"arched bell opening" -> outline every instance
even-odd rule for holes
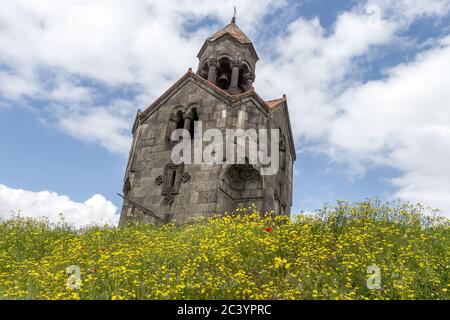
[[[208,64],[209,63],[205,62],[202,67],[199,71],[199,73],[198,73],[203,79],[208,80],[209,68]]]
[[[222,89],[224,90],[228,90],[230,85],[232,72],[231,63],[230,59],[225,57],[219,60],[219,67],[217,72],[216,85]]]
[[[243,63],[241,69],[240,67],[239,74],[238,85],[239,89],[243,91],[244,92],[251,90],[253,86],[253,78],[251,70],[247,64]]]
[[[248,81],[251,75],[251,73],[250,69],[247,64],[244,63],[240,69],[239,72],[238,87],[244,92],[249,90],[248,87]]]

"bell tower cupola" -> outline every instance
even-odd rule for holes
[[[255,79],[255,69],[256,63],[259,59],[251,41],[236,24],[234,16],[232,21],[222,29],[218,31],[206,40],[197,56],[199,60],[197,74],[212,83],[231,94],[235,95],[252,90]]]

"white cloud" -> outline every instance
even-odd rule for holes
[[[112,152],[125,154],[129,149],[131,141],[129,134],[129,122],[115,115],[105,108],[94,108],[83,111],[77,111],[73,112],[62,109],[57,125],[64,131],[77,138],[87,141],[97,143],[104,147]]]
[[[287,25],[285,32],[262,43],[255,87],[264,97],[273,98],[284,93],[288,95],[295,138],[315,144],[315,149],[324,152],[333,160],[347,164],[352,174],[362,174],[368,167],[378,164],[389,164],[403,173],[391,182],[400,189],[396,195],[407,200],[418,201],[450,211],[450,194],[448,162],[450,146],[449,127],[448,95],[449,79],[445,71],[449,69],[449,39],[424,52],[411,62],[386,70],[386,79],[362,82],[364,67],[371,63],[382,49],[403,44],[405,39],[398,35],[419,17],[442,18],[450,13],[450,0],[374,0],[359,3],[350,11],[341,13],[330,30],[324,29],[317,18],[308,20],[300,18]],[[137,108],[147,106],[191,66],[196,67],[196,54],[205,38],[216,30],[203,27],[193,32],[186,32],[186,26],[207,17],[219,18],[225,24],[232,14],[233,1],[184,0],[180,1],[92,1],[70,0],[58,2],[43,0],[38,2],[15,1],[0,10],[0,105],[5,105],[3,99],[16,101],[36,97],[48,101],[57,127],[76,138],[99,144],[113,152],[128,153],[130,138],[130,128]],[[254,39],[264,31],[261,18],[275,7],[286,6],[286,1],[260,1],[256,6],[252,0],[239,2],[238,24]],[[134,100],[124,101],[122,96],[112,101],[98,101],[103,93],[102,85],[110,90],[129,86],[138,89]],[[379,10],[366,11],[368,4],[376,5]],[[7,71],[1,71],[2,65],[7,66]],[[80,79],[92,81],[93,85]]]
[[[442,16],[450,12],[450,1],[434,1],[430,2],[404,1],[389,6],[389,2],[374,2],[380,5],[380,20],[373,21],[374,17],[366,12],[364,5],[341,14],[331,30],[324,30],[317,19],[308,20],[298,19],[289,25],[287,34],[278,39],[274,47],[277,55],[260,63],[257,83],[259,91],[274,96],[281,91],[287,93],[290,102],[291,118],[296,136],[312,142],[314,149],[327,154],[330,159],[346,164],[349,173],[359,175],[369,168],[378,164],[389,165],[400,170],[402,174],[391,182],[399,188],[395,196],[441,209],[450,216],[450,167],[448,159],[450,155],[450,111],[448,107],[450,80],[450,75],[442,70],[450,70],[450,38],[443,39],[432,48],[419,55],[411,62],[386,70],[386,79],[362,82],[361,70],[377,56],[376,48],[386,48],[390,45],[402,45],[403,39],[397,35],[419,16]]]
[[[261,61],[258,71],[257,88],[267,96],[278,96],[283,92],[287,93],[289,99],[295,102],[294,108],[299,111],[292,114],[292,120],[295,124],[294,129],[294,135],[304,137],[308,139],[319,138],[326,134],[328,129],[327,123],[333,121],[339,111],[331,101],[344,89],[343,85],[349,85],[359,73],[353,59],[367,53],[373,46],[385,44],[392,40],[396,27],[389,21],[381,20],[375,28],[370,21],[370,16],[358,12],[340,14],[331,34],[322,28],[318,19],[308,20],[299,19],[290,24],[287,35],[278,39],[274,47],[277,54],[276,58]]]
[[[43,106],[56,104],[67,111],[58,113],[62,118],[55,119],[60,129],[76,138],[98,143],[110,151],[127,153],[131,125],[137,109],[146,107],[190,67],[196,68],[196,54],[206,37],[216,30],[203,27],[193,32],[186,32],[186,26],[208,17],[221,20],[224,24],[230,20],[235,2],[231,0],[221,1],[196,0],[166,1],[147,0],[125,1],[116,0],[104,1],[90,1],[72,0],[58,1],[44,0],[33,2],[17,0],[0,10],[0,105],[3,99],[23,101],[25,97],[44,100]],[[260,22],[262,16],[274,8],[285,4],[284,0],[273,1],[263,0],[256,5],[250,0],[239,1],[238,10],[243,16],[239,21],[241,26],[250,31]],[[136,98],[130,102],[133,107],[120,110],[110,108],[109,104],[118,104],[114,101],[95,101],[103,98],[105,86],[110,91],[128,86],[137,87],[146,100]],[[85,125],[78,127],[80,119],[96,125],[103,113],[112,124],[104,124],[98,128],[90,128]]]
[[[0,50],[1,60],[9,66],[26,74],[35,71],[37,67],[57,68],[68,73],[91,78],[111,85],[132,84],[152,85],[155,95],[168,84],[160,79],[176,77],[196,63],[195,55],[204,40],[213,30],[203,28],[191,33],[185,32],[186,24],[208,17],[220,18],[224,23],[231,18],[233,1],[214,2],[205,0],[195,1],[191,0],[162,2],[154,0],[126,2],[117,0],[107,1],[89,1],[69,0],[56,2],[48,0],[43,0],[38,2],[16,1],[0,12]],[[255,26],[259,18],[271,8],[281,5],[284,1],[260,1],[256,7],[252,1],[240,1],[239,10],[246,13],[242,22],[243,26]]]
[[[0,74],[0,87],[1,92],[5,99],[12,100],[21,99],[23,92],[27,92],[31,95],[37,92],[40,89],[33,83],[28,81],[21,76],[14,75],[4,72]]]
[[[117,208],[111,202],[106,200],[102,195],[96,194],[83,203],[73,202],[69,197],[52,192],[47,191],[35,192],[18,189],[13,189],[1,184],[0,185],[0,217],[6,219],[14,215],[20,211],[21,216],[38,218],[43,217],[47,217],[51,223],[58,223],[60,220],[60,214],[62,213],[66,222],[78,227],[93,224],[116,224],[118,220]]]
[[[388,0],[372,0],[367,3],[369,3],[380,7],[381,12],[385,12],[386,15],[390,15],[405,22],[410,22],[419,17],[430,16],[436,17],[440,17],[444,16],[449,12],[450,8],[450,2],[447,0],[398,0],[394,1]]]
[[[404,174],[392,181],[399,189],[396,195],[404,199],[420,202],[440,208],[450,214],[450,131],[450,111],[449,107],[450,95],[450,75],[442,70],[450,70],[450,37],[443,41],[441,46],[428,51],[409,64],[402,65],[390,70],[387,80],[372,81],[348,90],[336,102],[344,111],[331,125],[328,143],[335,153],[345,152],[348,157],[391,165],[401,170]]]

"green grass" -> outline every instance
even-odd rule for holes
[[[312,216],[300,214],[295,221],[280,217],[262,216],[251,209],[238,210],[235,215],[205,219],[179,226],[171,224],[161,226],[131,225],[118,228],[106,227],[93,227],[77,230],[66,225],[51,226],[43,220],[17,218],[0,222],[0,296],[10,299],[448,299],[450,287],[449,267],[450,257],[449,220],[435,215],[425,215],[422,207],[399,202],[385,203],[373,199],[352,204],[341,202],[324,208]],[[66,274],[66,268],[72,265],[79,266],[81,274],[80,289],[70,288],[66,285],[71,274]],[[367,271],[371,265],[380,270],[380,289],[370,288],[366,285],[370,275]]]

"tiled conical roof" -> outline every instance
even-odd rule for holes
[[[214,34],[209,38],[208,37],[208,41],[213,41],[217,39],[225,34],[229,34],[233,37],[240,42],[244,44],[249,44],[253,43],[251,41],[240,28],[236,25],[234,21],[232,21],[232,22]]]

